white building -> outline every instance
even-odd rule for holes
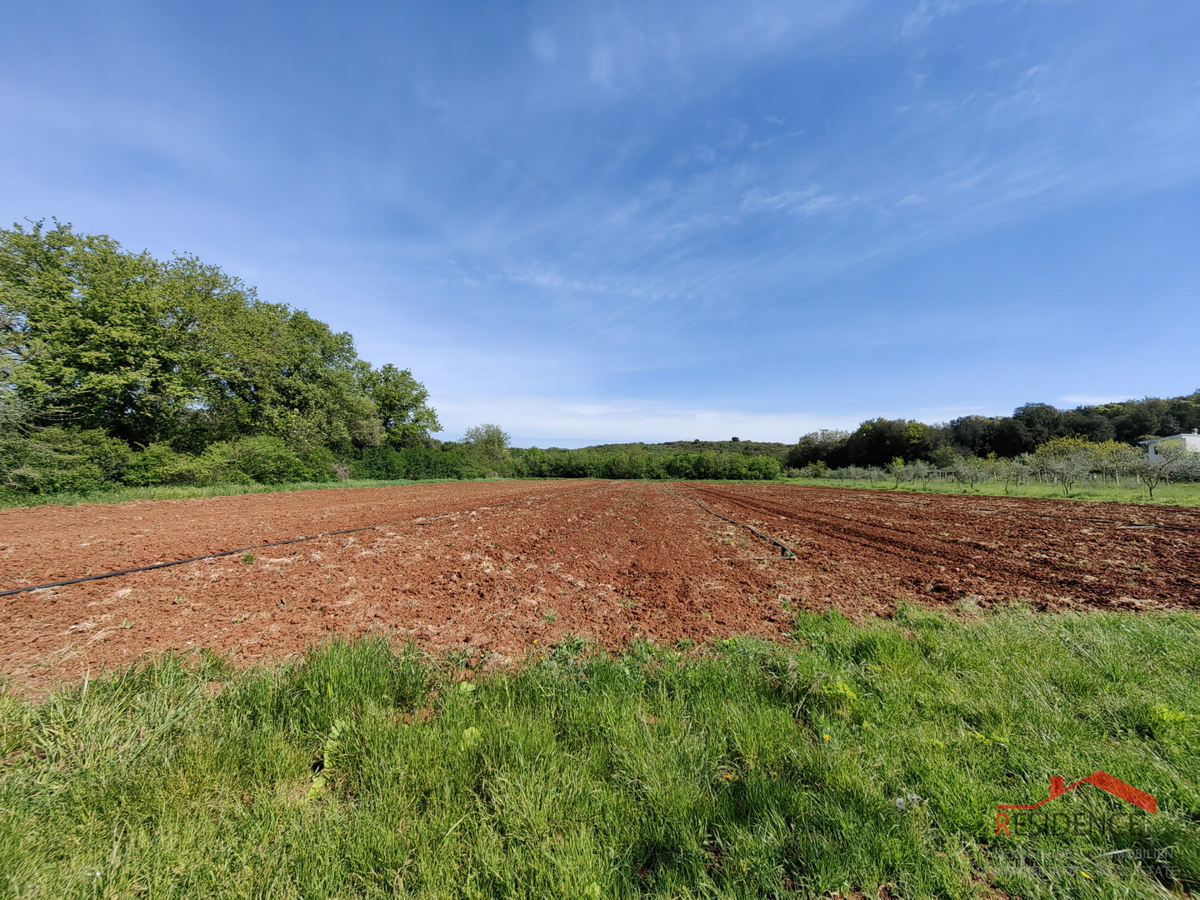
[[[1182,441],[1185,448],[1190,451],[1200,453],[1200,434],[1194,429],[1192,433],[1179,434],[1150,440],[1140,441],[1139,443],[1148,447],[1150,459],[1158,458],[1159,454],[1156,451],[1156,445],[1166,441]]]

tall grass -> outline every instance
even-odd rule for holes
[[[605,656],[572,639],[511,669],[480,676],[376,639],[330,642],[287,666],[237,673],[213,655],[173,656],[32,700],[11,694],[0,699],[0,892],[10,897],[813,897],[861,891],[870,897],[985,897],[1155,897],[1200,887],[1200,620],[1191,614],[1039,617],[1014,611],[966,624],[908,608],[893,621],[858,627],[837,615],[799,617],[792,646],[736,639],[703,654],[638,645],[622,656]],[[1052,775],[1074,780],[1102,769],[1158,797],[1158,814],[1141,813],[1112,833],[995,837],[995,804],[1040,801]],[[1087,785],[1054,802],[1064,811],[1125,809],[1121,801]]]

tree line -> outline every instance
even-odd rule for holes
[[[717,479],[726,480],[773,479],[781,474],[782,464],[778,456],[709,449],[692,451],[653,446],[633,445],[574,449],[508,448],[506,435],[495,425],[479,427],[497,430],[504,439],[481,445],[479,436],[469,437],[460,445],[445,445],[439,450],[413,448],[397,451],[385,447],[365,451],[361,471],[365,478],[398,478],[480,477],[487,476],[549,478],[660,479]]]
[[[927,461],[939,469],[949,469],[961,458],[1017,458],[1059,438],[1079,438],[1094,445],[1111,441],[1133,447],[1141,440],[1200,429],[1200,389],[1189,395],[1168,399],[1150,398],[1063,410],[1046,403],[1029,403],[1017,408],[1010,417],[963,416],[948,423],[930,425],[913,420],[877,418],[861,423],[855,431],[822,430],[803,435],[786,456],[786,466],[795,470],[816,464],[832,470],[850,467],[883,467],[898,459],[906,462]]]
[[[242,281],[187,254],[164,261],[125,249],[107,235],[85,235],[55,220],[0,230],[0,491],[12,494],[94,490],[103,486],[323,481],[340,478],[421,479],[499,476],[538,477],[770,479],[781,474],[865,473],[918,482],[929,472],[954,472],[964,480],[988,478],[1071,477],[1067,470],[1116,471],[1105,459],[1124,459],[1120,473],[1131,473],[1137,440],[1200,428],[1200,392],[1165,400],[1153,398],[1063,410],[1041,403],[1026,404],[1005,417],[966,416],[941,425],[876,417],[851,432],[825,430],[803,435],[795,446],[739,440],[606,445],[579,449],[514,449],[500,425],[470,428],[460,442],[443,442],[432,436],[442,430],[427,391],[408,369],[371,365],[357,356],[352,337],[288,305],[263,301]],[[1063,449],[1071,440],[1073,463],[1037,467]],[[1167,477],[1188,477],[1186,458]]]

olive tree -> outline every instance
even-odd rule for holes
[[[887,464],[886,469],[893,480],[895,489],[899,489],[901,484],[910,480],[911,470],[902,457],[894,457],[891,462]]]
[[[923,459],[919,459],[907,464],[908,476],[910,480],[920,483],[923,490],[928,490],[930,481],[935,477],[937,471],[931,463]]]
[[[1147,453],[1140,454],[1135,471],[1140,481],[1147,488],[1151,501],[1155,488],[1164,483],[1168,484],[1183,480],[1200,480],[1200,454],[1189,451],[1181,441],[1159,442],[1156,448],[1156,456],[1152,457]]]
[[[1092,451],[1092,469],[1105,479],[1111,475],[1116,486],[1121,487],[1120,476],[1135,472],[1141,461],[1142,453],[1136,448],[1116,440],[1110,440],[1096,445]]]
[[[1019,487],[1030,475],[1030,466],[1026,455],[1015,458],[999,458],[986,460],[986,465],[991,480],[1002,484],[1006,495],[1010,493],[1013,487]]]
[[[982,461],[973,457],[966,457],[956,460],[950,471],[956,482],[963,486],[964,492],[974,489],[977,484],[987,480],[988,472]]]
[[[1034,464],[1042,475],[1058,483],[1062,489],[1064,496],[1069,496],[1072,488],[1078,481],[1088,476],[1093,470],[1094,451],[1097,445],[1085,439],[1076,437],[1056,437],[1044,443],[1036,449],[1033,455]]]

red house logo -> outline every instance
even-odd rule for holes
[[[1002,834],[1011,835],[1009,828],[1010,816],[1005,810],[1034,810],[1073,790],[1081,784],[1089,783],[1119,798],[1152,814],[1157,814],[1156,798],[1125,782],[1102,771],[1098,771],[1068,786],[1062,777],[1054,776],[1050,777],[1050,796],[1034,804],[998,804],[996,816],[996,837]]]

